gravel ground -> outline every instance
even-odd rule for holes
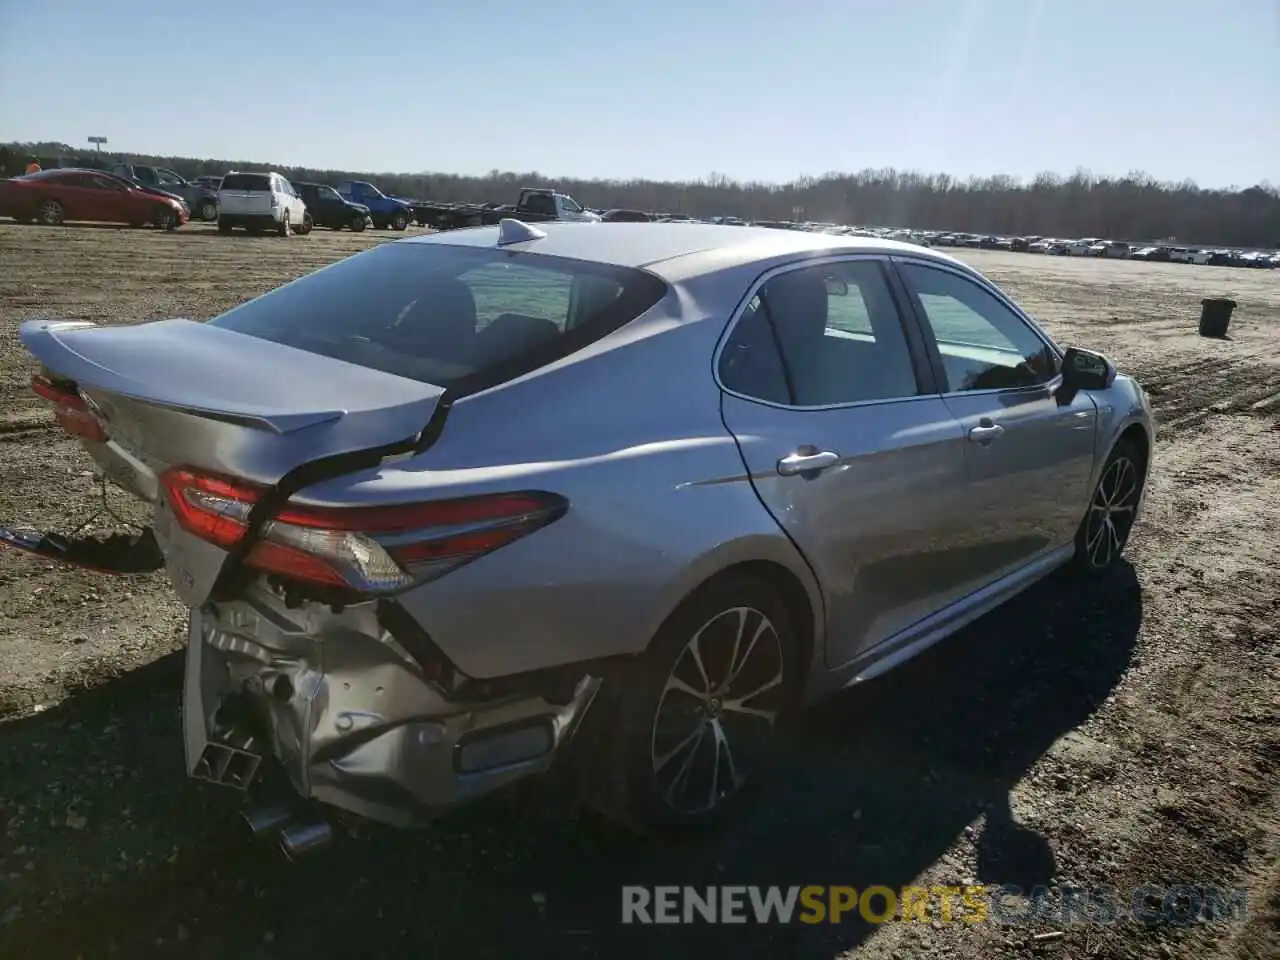
[[[1054,578],[902,669],[811,712],[795,736],[792,776],[730,828],[694,842],[659,846],[628,841],[574,818],[552,790],[479,806],[416,834],[376,831],[296,866],[248,840],[238,821],[236,797],[183,781],[178,709],[183,613],[160,575],[109,580],[0,550],[0,898],[0,955],[18,957],[618,956],[699,955],[894,958],[1098,957],[1275,958],[1280,948],[1280,273],[975,252],[962,253],[1039,317],[1060,340],[1102,348],[1147,385],[1162,425],[1147,514],[1132,543],[1132,566],[1089,592]],[[26,387],[32,369],[16,342],[18,321],[41,313],[117,323],[184,315],[201,320],[321,265],[388,238],[383,232],[226,239],[199,225],[176,232],[0,227],[0,522],[30,522],[69,531],[94,513],[91,464]],[[622,928],[619,885],[736,883],[925,885],[1070,883],[1246,885],[1250,912],[1245,922],[1093,928],[948,923]],[[1195,336],[1200,297],[1223,294],[1240,302],[1228,341]]]

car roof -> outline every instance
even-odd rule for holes
[[[892,253],[920,255],[970,268],[950,256],[911,244],[872,237],[851,237],[791,230],[695,223],[604,223],[552,222],[533,225],[547,236],[510,245],[508,249],[633,268],[648,268],[681,260],[679,273],[686,274],[729,268],[751,262],[822,253]],[[397,241],[402,243],[496,248],[500,229],[494,226],[459,229]]]
[[[42,170],[33,174],[28,174],[12,179],[22,179],[36,181],[54,179],[61,175],[74,174],[88,174],[102,176],[112,180],[125,183],[131,186],[138,186],[132,181],[108,170],[77,167],[56,167]]]

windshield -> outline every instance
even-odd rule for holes
[[[212,325],[449,389],[533,356],[531,370],[585,346],[642,314],[663,296],[667,287],[659,278],[640,270],[495,249],[394,242],[338,262],[240,306],[210,321]]]

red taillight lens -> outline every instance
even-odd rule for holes
[[[439,576],[534,531],[559,516],[567,505],[561,498],[541,493],[516,493],[381,507],[338,508],[289,505],[263,526],[245,561],[250,567],[300,582],[351,589],[363,593],[385,593]],[[160,478],[181,528],[205,541],[229,549],[245,536],[249,512],[265,491],[261,486],[182,468],[172,468]]]
[[[54,404],[55,417],[64,430],[73,435],[92,442],[105,442],[108,438],[107,434],[84,400],[74,388],[64,387],[45,375],[39,374],[32,377],[31,386],[38,395]]]

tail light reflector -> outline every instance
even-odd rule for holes
[[[262,527],[245,560],[250,567],[298,582],[347,589],[363,593],[386,593],[435,578],[518,539],[558,518],[568,506],[563,498],[543,492],[522,492],[387,506],[340,508],[289,504]],[[267,491],[262,486],[177,466],[163,473],[161,482],[179,525],[188,533],[229,550],[244,538],[251,509]]]
[[[68,433],[91,442],[104,443],[108,437],[102,425],[90,410],[86,402],[75,388],[61,385],[45,375],[39,374],[32,377],[31,386],[38,395],[54,404],[54,415],[58,422]]]

